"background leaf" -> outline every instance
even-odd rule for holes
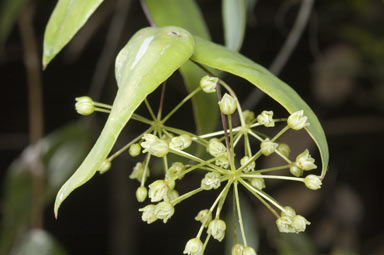
[[[33,152],[37,147],[30,146],[24,150],[20,157],[11,164],[6,176],[4,188],[4,195],[2,203],[2,224],[0,230],[0,254],[8,254],[11,248],[29,227],[32,204],[32,184],[33,180],[31,172],[31,166],[27,155]],[[68,125],[52,133],[40,141],[42,149],[42,160],[44,164],[45,174],[45,201],[47,204],[51,202],[54,194],[58,191],[59,188],[74,171],[85,155],[90,146],[90,139],[89,130],[85,129],[83,125],[78,123]]]
[[[295,91],[288,85],[279,79],[263,67],[257,64],[240,54],[221,46],[200,38],[195,38],[196,42],[195,51],[191,59],[201,64],[236,75],[245,79],[257,87],[272,98],[278,102],[290,113],[300,110],[304,110],[310,124],[306,129],[314,141],[317,145],[319,149],[322,161],[322,176],[324,176],[328,167],[329,155],[328,147],[325,135],[322,127],[318,119],[311,109]]]
[[[243,42],[246,23],[246,0],[222,0],[222,5],[224,32],[225,46],[232,50],[239,51]]]
[[[210,39],[209,33],[203,17],[197,4],[192,0],[146,0],[147,7],[155,23],[159,26],[167,26],[172,25],[182,27],[186,29],[191,33],[206,39]],[[216,95],[212,94],[199,93],[192,98],[192,102],[197,131],[199,134],[211,132],[215,128],[218,117],[218,110],[209,106],[216,104],[217,100]],[[201,77],[207,74],[190,62],[188,61],[179,69],[182,75],[186,86],[189,92],[193,91],[199,84]],[[211,109],[208,111],[205,109]]]
[[[0,46],[4,43],[7,38],[21,11],[21,10],[29,0],[3,0],[1,4],[0,13]]]
[[[62,49],[72,38],[80,28],[81,28],[96,9],[104,0],[59,0],[49,20],[45,31],[43,51],[43,67],[46,67],[48,64]]]

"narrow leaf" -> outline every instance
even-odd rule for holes
[[[224,32],[225,44],[229,49],[237,51],[240,49],[243,41],[246,23],[246,0],[222,0],[222,5]]]
[[[57,195],[55,203],[55,213],[56,217],[60,206],[63,201],[72,191],[85,183],[94,175],[108,155],[117,139],[119,134],[130,118],[134,111],[148,95],[167,79],[183,64],[187,61],[192,54],[194,46],[194,41],[192,36],[186,30],[176,27],[165,27],[163,28],[145,28],[138,31],[120,52],[116,60],[115,72],[116,78],[119,88],[113,104],[111,112],[107,121],[96,143],[85,159],[76,171],[61,188]]]
[[[278,102],[290,113],[300,110],[304,110],[310,124],[306,129],[309,134],[317,145],[322,159],[322,171],[321,176],[324,177],[326,173],[329,159],[328,147],[325,135],[321,125],[318,119],[311,109],[297,93],[288,85],[279,79],[263,67],[238,53],[221,46],[196,37],[195,51],[191,59],[201,64],[236,75],[245,79],[257,87]]]
[[[210,39],[209,32],[199,8],[194,0],[145,0],[148,9],[155,23],[159,26],[178,26],[186,29],[191,33],[206,39]],[[218,117],[218,112],[217,108],[212,108],[209,106],[216,104],[217,100],[216,95],[210,94],[199,93],[192,98],[192,102],[197,131],[199,134],[211,132],[215,128]],[[191,63],[187,61],[180,69],[185,84],[189,92],[193,91],[199,84],[201,78],[206,74],[202,70]],[[210,108],[210,111],[205,110]]]
[[[43,51],[43,67],[45,68],[48,64],[62,49],[73,37],[103,1],[104,0],[59,0],[49,20],[45,31]]]

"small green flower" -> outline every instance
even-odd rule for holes
[[[214,157],[218,157],[226,153],[226,148],[218,139],[214,138],[209,141],[208,147],[207,149],[209,154],[210,154]]]
[[[317,168],[318,167],[314,164],[315,160],[316,159],[313,159],[309,153],[308,149],[306,149],[306,150],[297,156],[296,161],[296,165],[303,170],[307,171],[310,170]]]
[[[172,163],[171,167],[169,167],[166,173],[166,179],[173,179],[171,180],[182,179],[183,177],[183,172],[185,169],[185,167],[183,163],[179,162],[175,162],[173,163]]]
[[[252,247],[248,246],[244,248],[242,255],[257,255],[256,251],[255,251]]]
[[[248,173],[254,171],[255,169],[256,164],[254,160],[253,162],[249,163],[243,170],[243,172]],[[242,166],[246,165],[247,161],[248,162],[250,158],[251,157],[246,156],[242,157],[240,161],[240,165]]]
[[[211,222],[212,218],[212,215],[208,209],[205,209],[200,211],[199,212],[195,218],[196,221],[200,221],[200,222],[205,225],[203,226],[209,226],[207,225]]]
[[[255,116],[254,112],[253,112],[249,110],[246,110],[242,112],[243,117],[245,122],[245,124],[249,124],[253,122],[255,118]]]
[[[232,255],[243,255],[244,246],[240,244],[236,243],[238,244],[236,244],[232,247],[231,254]]]
[[[139,211],[142,212],[142,220],[148,224],[150,224],[154,222],[158,219],[155,213],[155,208],[156,206],[152,204],[150,204],[144,207],[145,208],[140,208]]]
[[[156,180],[156,181],[149,185],[149,190],[148,194],[150,199],[151,199],[151,202],[158,202],[164,199],[167,199],[167,193],[169,189],[168,185],[167,184],[164,180]]]
[[[307,116],[304,116],[304,111],[302,110],[298,111],[297,111],[290,115],[287,120],[288,127],[295,130],[299,130],[309,125],[309,124],[307,121]]]
[[[278,144],[271,141],[267,138],[263,140],[260,145],[260,148],[263,155],[268,156],[275,152],[275,151],[278,146]]]
[[[289,145],[284,143],[280,143],[277,148],[278,151],[283,155],[288,158],[290,154],[291,151]]]
[[[257,122],[261,125],[264,125],[266,127],[274,127],[275,125],[275,123],[273,119],[273,111],[264,111],[255,118],[257,118]]]
[[[169,202],[160,202],[155,206],[154,213],[156,215],[157,219],[163,220],[163,223],[166,223],[173,215],[175,211],[174,206]]]
[[[218,104],[220,109],[223,114],[229,115],[233,114],[236,111],[237,107],[236,101],[233,97],[226,93],[225,93],[221,100],[220,100]]]
[[[203,77],[202,77],[200,81],[200,86],[202,90],[206,93],[212,93],[216,92],[216,84],[217,84],[219,79],[216,77],[214,77],[207,75]]]
[[[140,182],[142,181],[143,175],[145,171],[145,176],[144,181],[148,178],[150,174],[150,170],[148,168],[146,172],[145,169],[145,165],[143,163],[139,162],[138,162],[133,169],[133,170],[130,176],[128,177],[131,179],[136,179]]]
[[[296,162],[294,162],[290,165],[290,169],[289,169],[291,174],[296,177],[299,177],[303,175],[303,170],[296,165]]]
[[[226,169],[227,168],[229,167],[229,162],[227,154],[224,154],[220,156],[215,160],[215,165],[219,166]]]
[[[313,175],[309,175],[304,178],[304,182],[307,188],[314,190],[320,189],[322,184],[322,182],[319,176]]]
[[[250,181],[251,185],[260,190],[264,189],[266,186],[265,187],[265,182],[263,178],[251,178]]]
[[[110,170],[111,166],[111,161],[108,159],[107,159],[103,161],[101,165],[99,170],[97,171],[101,174],[103,174],[109,170]]]
[[[281,216],[283,216],[294,217],[296,214],[295,210],[293,208],[289,206],[285,206],[284,209],[285,210],[281,212]]]
[[[144,140],[145,141],[141,143],[141,145],[145,150],[142,152],[148,152],[153,155],[157,157],[163,157],[167,155],[169,151],[169,147],[168,143],[164,140],[161,139],[154,135],[150,134],[144,134],[143,138]]]
[[[204,190],[208,190],[215,189],[219,188],[221,183],[220,179],[220,175],[218,173],[214,172],[210,172],[205,175],[201,182],[201,186]]]
[[[88,115],[92,114],[95,110],[94,102],[93,101],[90,97],[86,96],[81,96],[83,97],[79,97],[75,98],[76,101],[75,108],[78,113],[82,115]]]
[[[276,224],[277,226],[279,231],[283,233],[295,233],[296,231],[292,224],[293,224],[293,222],[292,217],[288,216],[283,216],[278,218],[277,217]]]
[[[199,238],[193,238],[188,241],[183,252],[183,254],[192,255],[202,255],[203,249],[203,244]]]
[[[293,218],[293,223],[292,223],[294,228],[296,232],[296,233],[303,232],[305,231],[306,227],[306,225],[310,225],[310,222],[302,216],[300,215],[295,215]]]
[[[223,239],[225,235],[226,225],[224,221],[220,219],[214,219],[209,223],[207,232],[212,235],[213,238],[221,242]]]
[[[143,202],[147,197],[148,192],[146,187],[142,186],[140,186],[136,191],[136,197],[138,202]]]
[[[138,156],[141,152],[141,146],[139,144],[135,143],[133,144],[129,147],[129,152],[130,156],[134,157]]]

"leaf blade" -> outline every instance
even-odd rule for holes
[[[103,1],[104,0],[59,0],[47,24],[44,36],[43,55],[43,67],[45,68],[50,62],[74,36],[85,23]]]
[[[183,29],[175,27],[153,28],[140,29],[129,41],[125,47],[121,50],[116,60],[116,77],[119,88],[113,104],[111,112],[103,129],[95,144],[87,156],[77,170],[66,182],[60,189],[57,194],[54,209],[56,217],[61,204],[72,191],[79,187],[92,178],[108,155],[122,130],[130,118],[134,111],[148,95],[177,70],[180,66],[186,62],[193,53],[194,43],[194,39],[188,32]]]
[[[167,26],[172,25],[182,27],[186,29],[193,34],[209,40],[210,38],[209,32],[198,5],[192,0],[145,0],[146,4],[149,11],[156,24],[160,26]],[[192,99],[193,111],[197,129],[197,133],[201,134],[211,132],[215,128],[218,117],[218,110],[215,108],[210,111],[206,111],[207,107],[217,102],[216,96],[211,94],[197,93]],[[199,85],[200,80],[206,73],[189,61],[180,68],[181,74],[188,91],[191,92]],[[185,10],[189,10],[186,14]]]
[[[290,113],[300,110],[304,110],[310,124],[306,129],[308,133],[312,138],[316,144],[320,152],[322,164],[321,178],[325,176],[327,169],[329,158],[328,146],[324,132],[318,119],[311,109],[291,87],[279,79],[263,67],[255,63],[249,59],[236,52],[230,50],[226,48],[200,38],[195,38],[195,51],[191,58],[192,60],[204,65],[236,75],[247,80],[279,103]]]
[[[225,44],[228,48],[232,50],[239,51],[243,42],[246,23],[246,5],[245,0],[222,0],[222,12],[223,18],[224,34]]]

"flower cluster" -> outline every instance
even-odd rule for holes
[[[292,233],[304,232],[310,222],[302,216],[297,214],[293,208],[282,205],[266,192],[266,186],[265,179],[277,179],[301,182],[308,188],[314,190],[319,189],[322,183],[319,176],[312,174],[302,175],[317,168],[314,160],[307,149],[298,155],[292,160],[290,146],[284,143],[279,142],[281,136],[290,130],[296,131],[305,128],[309,125],[308,120],[303,110],[295,111],[287,118],[275,118],[273,112],[264,110],[257,115],[249,110],[243,111],[234,91],[223,81],[216,77],[206,76],[201,79],[200,86],[193,91],[170,112],[165,116],[161,117],[161,109],[156,116],[149,104],[145,103],[152,119],[133,114],[132,119],[149,125],[148,129],[106,160],[99,171],[103,173],[111,168],[111,161],[128,149],[129,156],[142,158],[133,168],[129,178],[136,179],[139,183],[136,193],[137,201],[142,202],[149,200],[151,202],[138,210],[142,213],[142,220],[150,224],[161,219],[165,224],[172,217],[178,204],[195,195],[205,191],[218,190],[218,195],[209,208],[198,210],[195,220],[199,222],[201,226],[197,234],[186,243],[184,253],[190,255],[202,255],[208,242],[212,238],[220,242],[225,238],[225,234],[228,227],[222,216],[222,209],[230,190],[233,190],[234,209],[240,223],[241,243],[234,244],[232,248],[232,255],[256,255],[256,250],[248,245],[243,223],[239,198],[239,188],[247,190],[262,202],[276,217],[276,225],[279,232]],[[228,91],[220,99],[217,106],[220,110],[222,119],[225,124],[223,130],[207,134],[199,135],[166,125],[166,121],[186,102],[198,93],[213,93],[218,91],[220,86]],[[77,98],[76,109],[81,114],[87,115],[95,111],[107,112],[112,108],[107,105],[94,102],[88,97]],[[177,185],[183,178],[192,173],[201,174],[200,185],[192,190],[180,195],[176,189]],[[163,162],[164,176],[156,179],[147,184],[150,173],[150,161],[154,158],[160,158]],[[286,163],[282,165],[268,168],[260,168],[256,160],[276,154]],[[258,127],[277,128],[282,127],[274,136],[269,136],[257,131]],[[207,153],[193,153],[192,144],[203,147]],[[188,161],[184,164],[180,161],[170,162],[169,155],[175,155]],[[240,121],[238,126],[233,126],[232,115],[237,113]],[[287,175],[277,175],[272,173],[283,170],[287,170]]]

